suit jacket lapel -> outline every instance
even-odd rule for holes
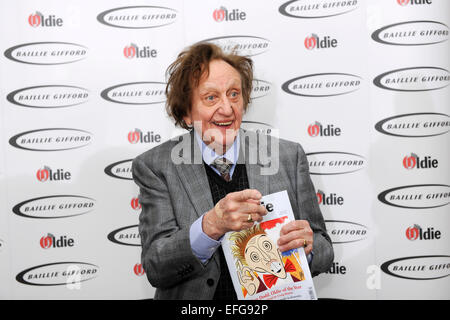
[[[240,132],[240,136],[241,146],[239,156],[238,163],[245,163],[250,188],[258,190],[263,196],[269,194],[269,175],[261,175],[262,164],[259,163],[258,154],[259,141],[255,140],[258,136],[252,132],[248,132],[241,129]]]
[[[188,196],[196,211],[197,217],[199,217],[209,210],[214,206],[211,195],[208,180],[202,159],[201,152],[193,134],[193,131],[183,136],[183,139],[190,139],[190,141],[184,141],[185,144],[178,155],[183,163],[175,165],[179,176]],[[189,148],[187,151],[185,147]]]

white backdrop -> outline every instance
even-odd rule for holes
[[[329,272],[314,278],[319,298],[358,299],[449,299],[449,198],[449,31],[450,3],[446,0],[396,0],[200,1],[81,1],[1,1],[0,114],[0,298],[7,299],[131,299],[151,298],[154,292],[140,266],[140,242],[137,230],[139,206],[136,200],[138,189],[131,179],[130,164],[135,156],[183,131],[174,127],[164,110],[165,70],[183,48],[200,41],[212,41],[227,50],[237,45],[241,54],[250,55],[255,63],[255,85],[253,100],[243,125],[246,129],[259,130],[301,143],[308,154],[312,176],[328,230],[334,243],[335,261]]]

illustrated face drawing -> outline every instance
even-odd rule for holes
[[[260,234],[254,236],[248,241],[244,251],[247,264],[250,268],[258,272],[265,273],[269,273],[277,277],[282,278],[286,278],[286,272],[283,265],[282,260],[280,253],[278,249],[271,239],[265,234]]]

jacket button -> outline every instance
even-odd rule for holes
[[[209,286],[213,286],[214,284],[214,279],[209,278],[208,280],[207,278],[207,285]]]

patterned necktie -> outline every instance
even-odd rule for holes
[[[224,180],[228,182],[231,180],[230,175],[230,170],[233,164],[233,163],[228,160],[225,158],[216,158],[211,165],[211,166],[218,170],[221,176]]]

